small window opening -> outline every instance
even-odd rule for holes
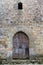
[[[22,3],[20,1],[18,4],[18,9],[21,9],[19,10],[23,9]]]

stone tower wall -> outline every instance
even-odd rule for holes
[[[30,57],[32,55],[42,55],[43,53],[43,0],[39,1],[41,0],[0,0],[0,47],[2,47],[2,49],[0,49],[0,56],[2,52],[3,54],[3,58],[5,56],[6,57],[10,57],[11,56],[12,58],[13,44],[13,37],[16,32],[21,31],[22,31],[28,35],[29,39],[29,53]],[[21,2],[22,2],[23,5],[23,9],[22,10],[18,10],[18,3]]]

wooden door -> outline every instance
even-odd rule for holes
[[[13,58],[25,58],[29,57],[29,41],[28,37],[25,33],[21,32],[19,32],[15,34],[13,38]]]

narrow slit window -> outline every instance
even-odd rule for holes
[[[19,2],[18,5],[18,9],[21,9],[19,10],[23,9],[23,6],[21,2]]]

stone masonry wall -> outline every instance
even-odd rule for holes
[[[4,57],[12,57],[13,45],[13,40],[12,40],[15,33],[19,31],[22,31],[28,35],[29,39],[29,53],[30,57],[31,55],[35,55],[39,54],[37,55],[43,54],[43,0],[0,0],[0,57],[2,55]],[[22,2],[23,4],[23,9],[22,10],[18,10],[18,2]]]

